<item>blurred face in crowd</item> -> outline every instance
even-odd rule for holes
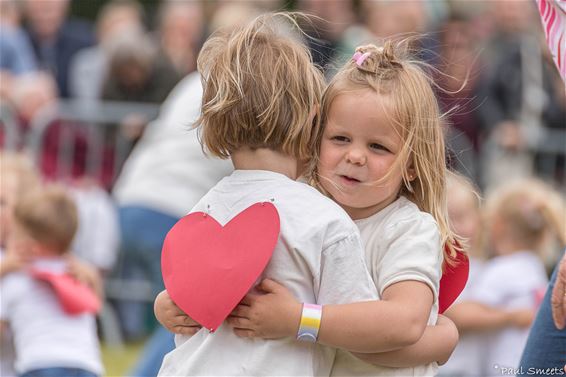
[[[308,14],[311,14],[320,17],[324,20],[320,26],[319,32],[332,40],[338,40],[344,31],[350,24],[354,22],[353,5],[351,0],[330,1],[324,0],[301,0],[299,3],[300,10]]]
[[[398,34],[423,31],[426,25],[426,17],[422,1],[399,1],[381,2],[365,0],[362,4],[364,14],[366,18],[366,25],[371,32],[376,36],[381,38],[393,36]]]
[[[13,95],[13,101],[20,118],[26,124],[34,119],[41,109],[42,109],[57,102],[57,90],[54,82],[52,78],[46,74],[40,73],[35,73],[18,77],[15,81]]]
[[[535,19],[535,14],[534,3],[532,4],[528,1],[494,1],[489,3],[493,6],[495,21],[495,27],[506,33],[511,34],[526,31],[532,26],[531,24]]]
[[[455,233],[468,241],[471,248],[470,253],[476,251],[480,230],[481,232],[481,216],[479,208],[477,206],[477,200],[472,192],[456,185],[449,188],[449,194],[447,199],[448,203],[448,212],[451,225]]]
[[[163,44],[169,46],[177,48],[185,48],[201,41],[204,22],[204,16],[202,6],[197,2],[173,2],[165,12],[163,18],[160,29],[162,37]]]
[[[135,32],[140,32],[143,30],[143,26],[140,14],[137,10],[127,6],[120,6],[122,7],[117,7],[103,17],[99,22],[97,26],[98,36],[100,42],[105,43],[113,37],[121,33],[134,31]]]
[[[35,35],[44,40],[47,40],[55,37],[59,29],[63,23],[67,14],[69,4],[69,0],[25,0],[25,15]]]

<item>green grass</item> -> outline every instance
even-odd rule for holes
[[[144,344],[144,340],[139,342],[125,344],[124,347],[112,347],[101,343],[102,356],[103,362],[106,372],[105,376],[114,377],[125,376],[134,364],[139,356]]]

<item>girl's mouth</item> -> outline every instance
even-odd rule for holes
[[[349,185],[352,185],[360,183],[360,180],[348,176],[342,175],[339,176],[342,182]]]

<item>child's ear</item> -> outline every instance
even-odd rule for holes
[[[409,162],[407,169],[407,175],[409,182],[410,182],[414,181],[417,177],[416,170],[412,162]]]

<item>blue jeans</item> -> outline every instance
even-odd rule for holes
[[[561,375],[566,374],[563,369],[566,362],[566,329],[559,330],[555,327],[552,316],[551,307],[551,296],[552,290],[556,282],[558,271],[558,265],[557,265],[552,276],[550,283],[538,313],[531,329],[527,343],[523,352],[518,375],[543,376],[547,376],[554,371],[554,375]]]
[[[150,282],[154,297],[164,288],[161,272],[161,252],[163,241],[167,233],[179,219],[152,209],[139,206],[127,206],[119,208],[119,219],[121,234],[120,260],[118,264],[116,273],[119,278],[130,280],[141,279]],[[149,318],[153,321],[152,303],[129,300],[121,300],[116,305],[125,336],[130,339],[140,338],[145,335]]]
[[[47,368],[37,369],[23,373],[19,377],[98,377],[97,375],[91,372],[82,369],[76,368],[71,368],[55,367],[53,368]]]

